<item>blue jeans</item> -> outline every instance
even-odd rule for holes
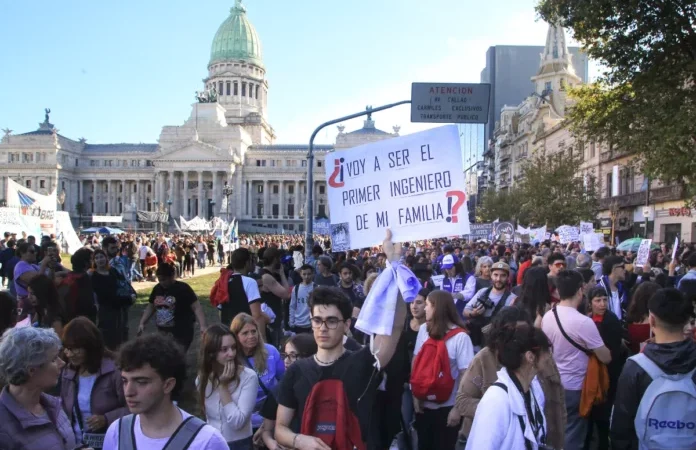
[[[201,269],[205,268],[206,264],[206,253],[204,252],[200,252],[197,254],[198,264],[198,268]]]
[[[143,277],[142,273],[140,272],[139,265],[139,261],[135,261],[128,259],[127,264],[129,272],[129,277],[131,282],[132,281],[138,279],[142,279]]]
[[[402,400],[402,406],[401,411],[404,423],[407,427],[411,427],[415,418],[413,399],[411,390],[408,387],[404,389]]]
[[[565,443],[564,450],[583,450],[588,426],[588,421],[579,415],[579,409],[582,390],[565,390],[565,399],[567,414],[567,421],[565,435]]]

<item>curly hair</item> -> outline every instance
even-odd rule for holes
[[[40,367],[54,359],[53,351],[59,351],[61,347],[61,340],[52,328],[45,328],[25,327],[9,329],[4,333],[0,342],[0,378],[9,384],[18,386],[27,382],[30,378],[29,369]]]
[[[174,340],[159,333],[155,333],[142,336],[123,344],[117,357],[116,363],[120,370],[127,372],[139,369],[148,364],[164,380],[174,377],[176,384],[172,391],[172,398],[176,398],[183,388],[186,377],[186,359],[184,349]]]

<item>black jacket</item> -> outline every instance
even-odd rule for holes
[[[610,434],[613,450],[634,450],[639,448],[634,423],[639,404],[652,379],[639,365],[629,359],[626,363],[619,378],[612,417]],[[647,344],[643,353],[660,367],[666,374],[680,374],[687,373],[696,367],[696,343],[691,339],[669,344]],[[694,383],[696,383],[696,375],[694,375]]]

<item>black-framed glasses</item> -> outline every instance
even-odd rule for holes
[[[292,362],[296,361],[298,358],[298,354],[293,352],[289,353],[282,353],[280,354],[283,360],[288,359]]]
[[[324,323],[327,328],[332,330],[337,328],[338,324],[345,321],[334,317],[329,317],[325,320],[321,318],[317,317],[312,317],[311,322],[312,328],[316,329],[320,329]]]

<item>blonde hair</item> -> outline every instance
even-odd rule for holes
[[[258,343],[254,351],[252,356],[254,360],[253,364],[254,368],[258,374],[264,374],[267,368],[268,353],[265,347],[265,341],[262,333],[252,316],[245,313],[239,313],[233,320],[230,326],[230,330],[238,339],[241,331],[246,325],[254,325],[257,331]],[[239,351],[243,351],[240,347]]]
[[[371,273],[366,279],[363,286],[364,290],[364,294],[367,295],[371,289],[372,286],[375,280],[377,279],[378,275],[377,273]]]

